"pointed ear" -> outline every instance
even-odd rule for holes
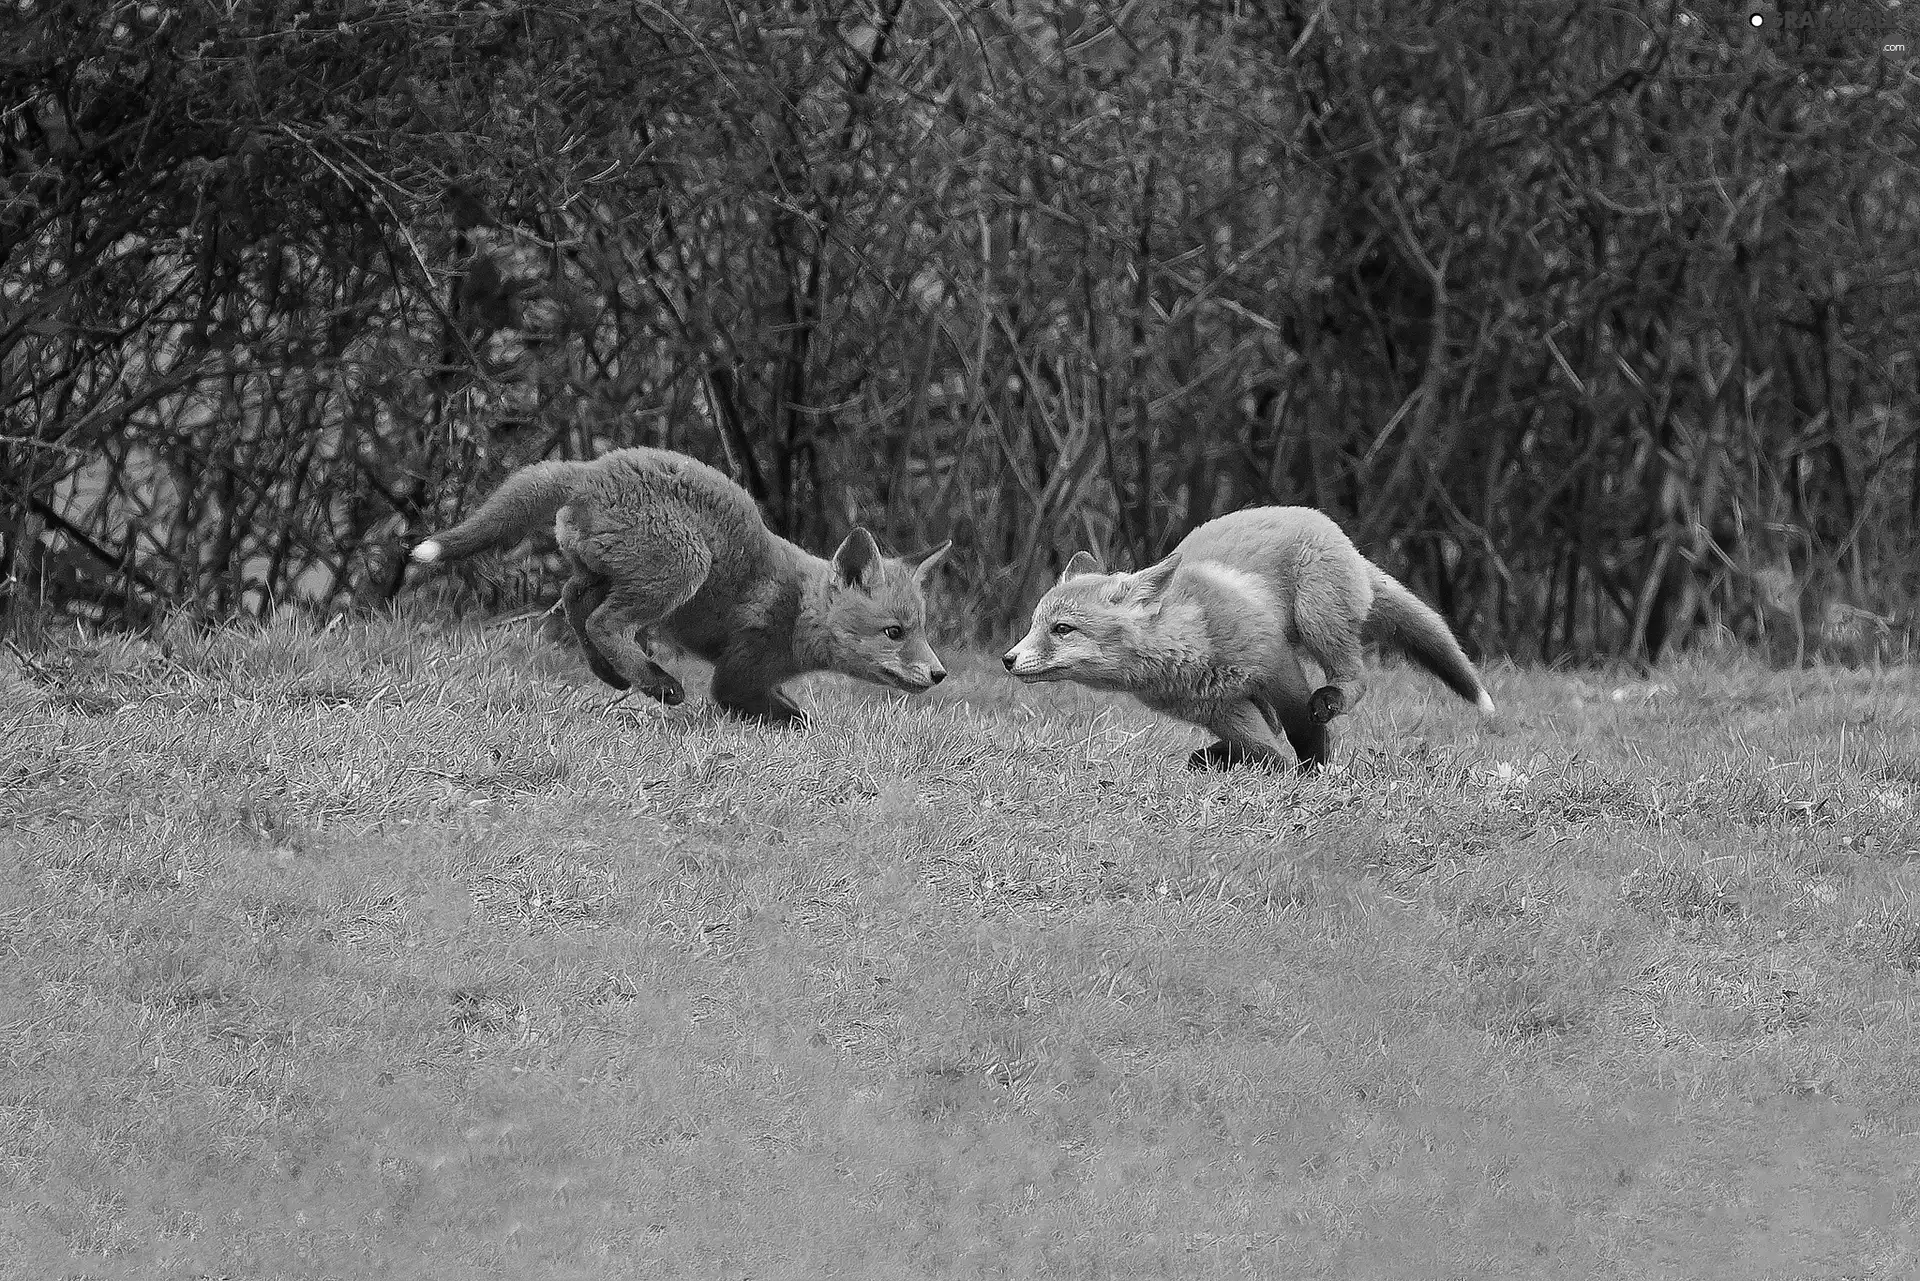
[[[1156,564],[1131,576],[1129,597],[1135,604],[1151,606],[1157,604],[1167,589],[1181,562],[1182,553],[1175,551]]]
[[[1059,581],[1064,582],[1073,577],[1090,574],[1100,574],[1102,571],[1098,560],[1092,553],[1084,550],[1075,553],[1063,570]]]
[[[863,527],[855,527],[832,556],[832,564],[836,582],[843,587],[866,587],[881,556],[873,536]]]
[[[933,570],[945,556],[953,546],[952,540],[948,539],[937,547],[918,555],[903,558],[907,564],[914,567],[914,581],[918,584],[923,583],[930,577]]]

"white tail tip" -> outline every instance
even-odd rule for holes
[[[1484,719],[1492,719],[1496,714],[1496,706],[1488,693],[1483,689],[1475,703]]]
[[[416,546],[411,553],[411,559],[418,563],[429,564],[438,560],[442,551],[442,545],[435,539],[428,539]]]

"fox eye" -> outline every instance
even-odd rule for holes
[[[1065,636],[1073,633],[1078,630],[1073,625],[1063,622],[1058,622],[1051,629],[1052,634],[1058,636]]]
[[[902,640],[905,634],[904,629],[898,625],[889,625],[883,630],[883,634],[888,639],[896,642]]]

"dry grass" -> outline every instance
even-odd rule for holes
[[[716,719],[708,705],[617,712],[568,652],[521,629],[445,634],[384,622],[67,646],[0,669],[0,1269],[25,1277],[1492,1277],[1895,1278],[1920,1269],[1920,1043],[1914,1026],[1920,974],[1920,716],[1911,673],[1774,675],[1748,666],[1683,666],[1637,683],[1496,670],[1505,720],[1489,730],[1426,679],[1388,669],[1341,739],[1346,770],[1322,779],[1182,772],[1194,733],[1078,690],[1020,688],[979,662],[918,702],[817,681],[815,730],[795,735]]]

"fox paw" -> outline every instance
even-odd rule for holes
[[[681,705],[685,699],[684,688],[677,679],[669,677],[666,681],[645,683],[641,687],[641,691],[649,697],[669,707]]]
[[[1281,763],[1278,757],[1268,749],[1234,744],[1222,740],[1192,752],[1185,765],[1189,771],[1214,770],[1229,770],[1242,765],[1250,765],[1268,769],[1278,768]]]
[[[723,711],[733,716],[771,726],[782,726],[800,730],[810,728],[811,715],[783,696],[776,695],[769,698],[748,699],[732,698],[716,698]]]
[[[1336,686],[1324,686],[1315,690],[1309,698],[1309,711],[1314,724],[1325,724],[1344,713],[1349,705],[1345,691]]]
[[[790,704],[775,703],[751,708],[727,708],[731,713],[742,718],[759,722],[766,725],[804,730],[810,726],[810,717],[808,713]]]
[[[1231,768],[1225,754],[1220,749],[1227,747],[1224,743],[1217,743],[1205,748],[1197,749],[1190,754],[1186,762],[1186,769],[1190,771],[1199,771]]]

